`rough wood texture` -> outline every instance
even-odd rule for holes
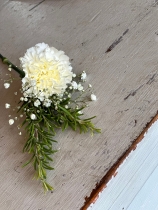
[[[114,210],[118,209],[123,210],[137,210],[135,209],[144,210],[151,209],[156,210],[158,207],[157,192],[158,194],[158,185],[157,181],[158,173],[158,160],[157,155],[158,147],[158,143],[157,139],[158,135],[158,121],[154,119],[155,122],[149,127],[142,137],[143,139],[136,146],[135,150],[132,150],[119,166],[116,171],[116,176],[111,177],[111,179],[106,185],[104,189],[98,195],[97,201],[93,204],[91,204],[87,210]]]
[[[55,191],[44,196],[41,186],[34,180],[32,180],[33,172],[31,166],[23,169],[20,167],[26,160],[28,156],[21,152],[25,140],[23,136],[19,136],[16,126],[9,127],[8,122],[9,111],[4,109],[4,104],[7,102],[15,106],[20,97],[13,94],[20,86],[20,81],[17,81],[12,84],[12,88],[5,91],[2,80],[0,85],[1,97],[0,110],[1,110],[0,133],[0,156],[1,160],[0,177],[0,184],[1,192],[0,196],[1,204],[1,209],[45,210],[77,210],[81,208],[84,203],[84,197],[89,195],[96,184],[129,146],[133,140],[137,137],[148,121],[156,114],[158,105],[158,97],[157,93],[158,83],[158,75],[157,71],[158,67],[157,57],[158,45],[158,31],[157,24],[158,14],[157,10],[158,8],[157,1],[135,0],[122,0],[118,1],[98,0],[82,0],[78,1],[72,0],[47,0],[43,1],[39,0],[4,1],[0,0],[0,39],[1,53],[8,57],[14,64],[19,64],[18,58],[23,55],[26,49],[40,42],[45,42],[52,46],[63,50],[73,60],[72,63],[75,72],[80,72],[85,69],[89,76],[88,80],[94,87],[95,93],[98,98],[97,102],[90,104],[90,107],[85,114],[88,116],[95,115],[99,116],[94,121],[98,127],[102,127],[102,135],[96,135],[92,138],[89,134],[84,135],[80,135],[71,131],[57,134],[56,138],[59,143],[55,146],[61,150],[54,156],[54,163],[55,171],[49,173],[49,181],[53,184]],[[0,63],[1,78],[4,79],[8,69]],[[11,115],[16,117],[16,113],[12,111]]]

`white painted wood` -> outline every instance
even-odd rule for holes
[[[25,142],[24,135],[19,136],[16,126],[9,126],[8,121],[8,115],[17,116],[11,109],[7,111],[4,107],[4,103],[9,103],[13,106],[17,104],[19,100],[19,93],[17,97],[14,94],[21,85],[20,81],[14,82],[9,90],[5,91],[2,80],[0,84],[1,101],[0,102],[0,160],[1,164],[0,171],[0,192],[1,209],[44,210],[79,210],[83,205],[85,201],[85,197],[90,195],[92,190],[110,168],[130,145],[156,113],[158,108],[158,44],[157,40],[158,24],[158,6],[155,0],[46,0],[39,4],[43,0],[0,0],[0,52],[6,56],[15,64],[19,66],[19,57],[23,55],[28,48],[40,42],[45,42],[52,46],[64,51],[72,60],[73,69],[77,74],[85,70],[88,76],[87,82],[92,84],[94,91],[98,99],[95,103],[90,103],[90,108],[85,111],[86,118],[95,114],[97,117],[93,122],[102,129],[102,134],[92,137],[88,134],[82,135],[68,130],[64,134],[57,132],[56,139],[58,143],[55,147],[61,150],[53,156],[54,160],[52,166],[56,169],[48,174],[48,180],[54,187],[54,192],[44,195],[40,184],[32,179],[34,173],[31,166],[23,169],[21,167],[24,162],[28,159],[28,155],[22,153],[22,148]],[[127,29],[129,30],[111,52],[105,53],[108,48],[120,38]],[[0,71],[2,79],[6,78],[6,68],[0,61]],[[17,125],[21,121],[15,121]]]
[[[145,135],[142,141],[138,144],[136,149],[129,154],[129,155],[120,166],[117,171],[117,175],[111,179],[106,188],[101,192],[97,201],[88,208],[88,210],[148,210],[158,210],[158,201],[157,197],[158,193],[158,158],[157,154],[158,148],[158,121],[156,121],[149,129]]]

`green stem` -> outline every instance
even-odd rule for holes
[[[15,70],[15,71],[19,73],[20,77],[23,78],[25,77],[25,72],[24,71],[20,69],[9,61],[6,57],[3,57],[0,53],[0,58],[4,64],[6,64],[11,68]]]

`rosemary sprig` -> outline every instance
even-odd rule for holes
[[[79,128],[80,133],[85,132],[91,131],[92,136],[94,132],[101,132],[101,130],[96,128],[91,121],[94,117],[86,119],[81,119],[82,114],[78,112],[85,108],[83,107],[78,110],[70,108],[71,109],[65,109],[61,102],[60,106],[59,104],[57,111],[55,109],[53,105],[48,108],[41,108],[37,110],[32,104],[34,102],[24,102],[20,108],[19,112],[23,112],[27,115],[22,125],[26,127],[25,128],[28,134],[28,138],[25,144],[23,151],[32,154],[30,159],[24,166],[29,165],[27,164],[32,163],[36,172],[35,176],[42,182],[45,191],[53,190],[53,187],[47,183],[47,174],[46,170],[51,170],[55,169],[50,166],[50,162],[53,161],[51,155],[58,151],[52,149],[52,143],[57,141],[51,138],[55,135],[55,129],[60,127],[63,131],[69,127],[75,131]],[[31,120],[30,116],[31,112],[36,114],[36,120]]]

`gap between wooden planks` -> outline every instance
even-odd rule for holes
[[[93,203],[95,203],[99,196],[99,192],[100,193],[105,189],[107,184],[111,179],[114,175],[114,178],[117,174],[117,170],[119,167],[127,157],[130,153],[132,151],[136,149],[137,148],[137,144],[144,138],[144,135],[151,126],[157,119],[158,121],[158,111],[156,115],[150,122],[149,122],[138,137],[137,137],[129,148],[118,160],[111,168],[102,179],[103,180],[99,181],[101,182],[96,184],[96,187],[92,192],[89,197],[85,197],[85,203],[81,210],[87,210],[88,207]]]

